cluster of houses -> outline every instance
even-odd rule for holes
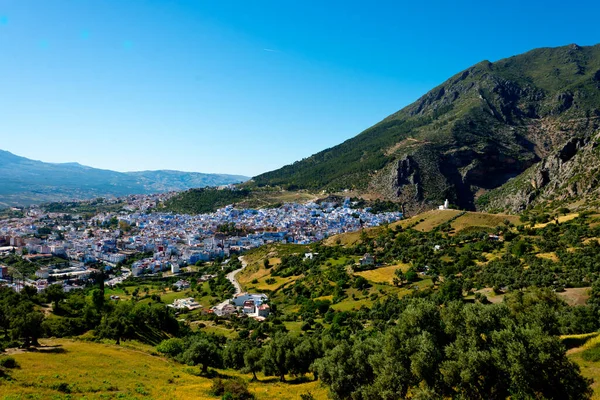
[[[215,314],[221,316],[235,315],[240,313],[259,320],[263,320],[270,315],[270,306],[266,303],[269,297],[265,294],[252,294],[244,292],[234,296],[229,303],[220,307],[218,306],[212,308],[211,311]]]
[[[42,267],[35,273],[41,288],[46,280],[85,280],[94,272],[88,265],[100,263],[112,268],[120,266],[127,258],[140,253],[147,253],[148,257],[134,263],[129,274],[133,277],[167,271],[177,275],[184,266],[221,258],[227,258],[242,251],[275,242],[296,243],[311,243],[332,235],[396,221],[402,217],[401,213],[389,213],[373,214],[367,209],[354,209],[347,198],[341,206],[331,203],[285,204],[281,207],[268,209],[237,209],[232,206],[222,208],[213,213],[192,216],[146,212],[173,194],[148,195],[137,195],[115,200],[104,200],[108,203],[121,204],[124,211],[98,214],[88,220],[79,215],[50,212],[36,206],[23,210],[24,217],[0,220],[0,248],[9,253],[14,252],[33,263],[57,257],[65,260],[65,265]],[[219,228],[225,224],[234,224],[241,234],[237,235],[219,233]],[[249,303],[247,309],[249,314],[267,314],[255,300],[254,310]],[[0,279],[7,279],[8,270],[0,270]],[[116,276],[111,282],[117,283],[122,280]]]

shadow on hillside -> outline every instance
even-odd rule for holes
[[[47,346],[31,347],[27,349],[27,351],[32,352],[46,353],[57,354],[62,354],[67,353],[67,350],[62,347],[62,345],[54,345],[52,346]]]
[[[596,333],[592,333],[592,334],[572,336],[573,337],[564,337],[560,340],[567,350],[583,346],[591,339],[599,335]]]
[[[260,379],[255,382],[258,382],[267,384],[274,383],[281,383],[293,385],[297,384],[301,384],[311,382],[313,381],[310,377],[306,376],[299,376],[301,377],[297,377],[290,379],[286,379],[286,381],[284,382],[280,382],[280,378],[278,377],[271,377]]]

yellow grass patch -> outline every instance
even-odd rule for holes
[[[407,264],[398,264],[396,265],[388,266],[366,271],[356,272],[355,275],[361,276],[368,280],[368,281],[380,283],[393,283],[394,274],[397,269],[401,269],[404,273],[411,267]]]
[[[561,216],[558,217],[558,222],[560,223],[569,221],[574,219],[578,217],[580,215],[577,213],[572,213],[574,214],[569,214]],[[554,224],[556,220],[553,220],[546,223],[542,223],[534,225],[534,228],[542,228],[548,225],[549,224]]]
[[[324,240],[324,244],[328,246],[334,246],[338,244],[344,246],[349,245],[353,245],[360,241],[361,231],[354,231],[356,232],[351,232],[335,235],[328,238]]]
[[[371,307],[373,303],[370,299],[366,298],[354,300],[350,298],[338,303],[331,306],[332,309],[338,311],[342,311],[359,310],[363,305],[367,307]]]
[[[570,335],[561,337],[561,339],[568,337],[581,338],[586,343],[579,347],[575,348],[568,351],[567,354],[570,359],[579,365],[581,373],[584,377],[592,378],[594,381],[591,386],[594,392],[591,399],[600,400],[600,362],[587,361],[583,359],[581,353],[585,350],[600,344],[600,336],[596,333],[582,335]],[[586,336],[590,336],[592,338],[587,338]]]
[[[504,221],[507,220],[516,225],[521,224],[518,217],[513,215],[499,214],[493,214],[477,212],[467,212],[467,213],[459,217],[451,223],[451,227],[455,229],[457,232],[469,227],[488,227],[492,228],[503,224]]]
[[[145,398],[172,400],[177,399],[187,399],[212,400],[216,399],[209,392],[212,383],[211,379],[195,376],[189,372],[197,372],[199,368],[191,368],[145,352],[120,346],[76,341],[61,339],[41,341],[43,345],[55,347],[35,352],[23,352],[12,355],[22,367],[11,371],[12,380],[0,382],[0,392],[5,400],[32,398],[49,399],[85,398],[90,399]],[[283,384],[272,378],[266,378],[259,375],[260,382],[250,383],[249,388],[258,400],[269,399],[298,399],[302,393],[311,392],[316,399],[323,400],[327,399],[326,390],[317,382]],[[225,376],[236,377],[249,381],[250,375],[241,374],[236,371],[218,371]],[[70,397],[58,390],[60,383],[69,388],[72,393]]]
[[[549,252],[547,253],[540,253],[536,254],[536,257],[544,259],[547,259],[552,261],[557,262],[559,261],[558,257],[555,252]]]
[[[429,231],[449,220],[462,212],[458,210],[432,210],[417,215],[411,218],[397,222],[393,225],[399,225],[405,228],[410,225],[417,223],[414,227],[414,229],[422,231]],[[423,220],[422,223],[418,221]]]

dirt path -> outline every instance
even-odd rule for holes
[[[238,259],[242,262],[242,267],[227,274],[227,278],[233,285],[235,289],[234,297],[242,292],[241,286],[235,277],[237,274],[247,267],[247,263],[241,255]],[[216,309],[221,309],[230,302],[230,298],[213,307]]]

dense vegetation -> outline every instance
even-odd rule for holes
[[[219,208],[245,200],[249,196],[250,191],[246,189],[228,189],[202,188],[200,189],[192,189],[182,193],[168,200],[164,204],[164,210],[179,213],[196,214],[212,212]]]

